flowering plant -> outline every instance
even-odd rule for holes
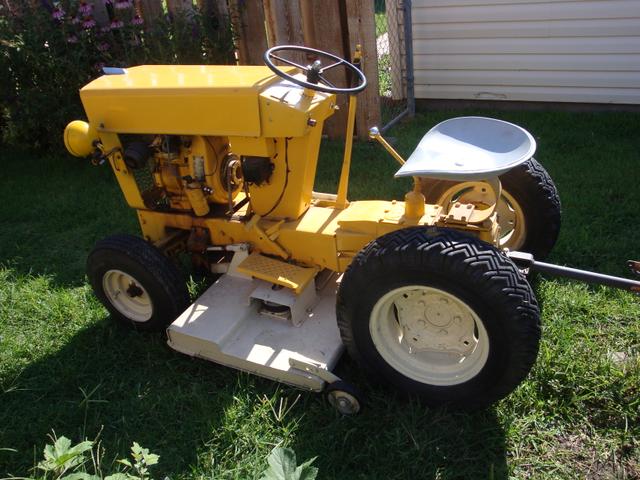
[[[44,147],[54,146],[61,148],[61,132],[68,120],[82,115],[78,89],[100,74],[104,66],[126,67],[141,64],[171,64],[175,63],[208,64],[232,63],[234,47],[229,22],[223,21],[213,12],[201,11],[196,8],[146,19],[133,0],[33,0],[21,2],[0,2],[0,71],[4,72],[0,79],[0,125],[4,141]]]

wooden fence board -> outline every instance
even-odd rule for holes
[[[267,35],[269,46],[284,45],[304,45],[304,39],[302,23],[302,14],[300,6],[300,0],[264,0]],[[286,57],[294,62],[304,64],[306,60],[305,56],[301,54],[290,54]]]
[[[378,76],[378,68],[375,29],[374,7],[373,0],[348,0],[346,3],[349,34],[349,42],[351,51],[355,51],[356,45],[360,44],[362,48],[362,69],[368,81],[368,86],[358,97],[358,107],[356,115],[356,130],[359,139],[364,140],[368,139],[368,127],[381,124]]]
[[[349,36],[343,31],[341,17],[340,0],[300,0],[302,9],[304,45],[332,53],[342,58],[350,58],[345,49],[345,37]],[[348,98],[344,95],[337,95],[337,104],[339,108],[325,124],[324,131],[330,138],[343,138],[346,126]],[[338,67],[326,73],[327,79],[338,86],[348,86],[348,81],[345,68]],[[316,59],[307,59],[309,63]]]
[[[166,0],[167,8],[170,13],[177,13],[181,11],[188,11],[193,9],[193,0]]]
[[[265,26],[265,14],[264,5],[262,0],[229,0],[230,16],[233,28],[238,54],[238,62],[242,65],[263,65],[262,55],[268,48]]]
[[[136,7],[145,22],[145,25],[147,28],[151,26],[154,21],[163,14],[163,9],[161,0],[136,0]]]

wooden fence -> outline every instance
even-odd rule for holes
[[[360,95],[356,119],[356,130],[359,138],[367,138],[368,127],[380,124],[380,103],[378,83],[378,62],[376,50],[376,37],[374,7],[374,0],[195,0],[197,7],[218,17],[220,22],[230,22],[236,43],[238,64],[261,65],[263,52],[271,46],[287,44],[304,45],[333,53],[344,58],[351,58],[356,46],[361,44],[363,53],[362,66],[370,86]],[[165,4],[168,12],[194,8],[194,0],[135,0],[135,5],[145,22],[152,23],[154,18],[163,13]],[[345,96],[339,96],[340,108],[325,126],[325,132],[331,137],[343,136],[346,123],[347,108]],[[347,79],[343,72],[335,72],[330,80],[346,84]]]

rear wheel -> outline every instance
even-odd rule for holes
[[[526,279],[507,257],[490,245],[456,231],[445,229],[428,229],[416,227],[393,232],[373,241],[358,254],[344,275],[338,295],[338,322],[342,338],[352,356],[362,365],[369,376],[404,392],[419,395],[431,406],[449,405],[467,409],[484,407],[506,396],[526,377],[536,358],[540,336],[539,311],[535,297]]]
[[[539,162],[532,158],[500,176],[503,192],[497,204],[498,219],[501,229],[500,247],[530,252],[538,259],[546,258],[554,246],[559,234],[561,223],[561,204],[557,189],[549,174]],[[427,203],[442,205],[448,208],[451,204],[461,200],[470,203],[482,203],[483,195],[482,191],[483,187],[479,182],[470,182],[462,183],[445,180],[423,179],[423,190]]]
[[[96,295],[114,318],[125,325],[146,331],[162,331],[189,305],[189,296],[184,278],[174,264],[156,248],[140,238],[130,235],[114,235],[98,241],[87,260],[87,275]]]

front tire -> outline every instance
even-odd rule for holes
[[[338,293],[337,306],[338,323],[342,338],[351,356],[355,358],[369,376],[405,393],[420,395],[429,406],[449,405],[457,408],[472,409],[485,407],[506,396],[526,377],[536,359],[540,336],[540,322],[537,301],[526,279],[509,259],[494,247],[475,238],[453,230],[416,227],[393,232],[373,241],[358,254],[345,273]]]
[[[87,259],[87,275],[97,297],[110,313],[113,318],[125,325],[144,331],[162,331],[189,305],[189,295],[184,278],[174,264],[156,248],[140,238],[132,235],[114,235],[98,241]]]

